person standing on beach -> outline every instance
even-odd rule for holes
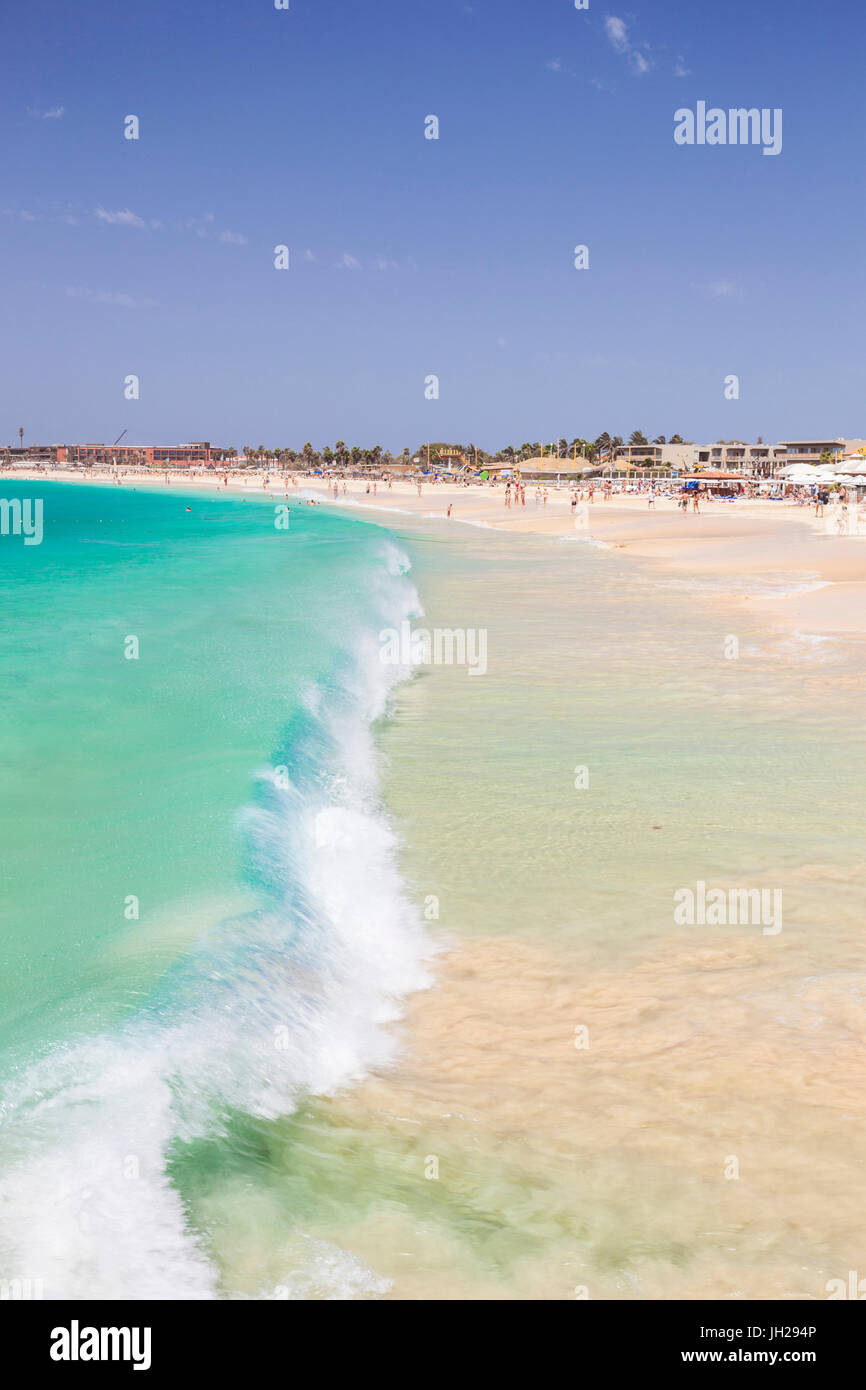
[[[447,517],[449,518],[451,517],[452,509],[452,503],[449,503],[447,509]]]

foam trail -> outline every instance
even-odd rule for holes
[[[376,630],[421,612],[404,553],[387,544],[371,584],[373,620],[347,648],[341,667],[307,692],[272,763],[287,775],[261,774],[253,803],[242,816],[248,874],[262,905],[258,912],[217,926],[168,976],[137,1016],[124,1026],[59,1050],[28,1066],[7,1088],[0,1107],[0,1278],[42,1278],[47,1298],[215,1298],[224,1292],[202,1241],[186,1222],[182,1203],[166,1172],[167,1155],[178,1141],[223,1134],[232,1110],[267,1118],[288,1114],[304,1094],[329,1094],[393,1060],[397,1041],[385,1025],[399,1016],[403,996],[430,983],[424,963],[432,951],[399,875],[396,838],[380,803],[373,724],[386,712],[392,689],[410,673],[379,662]]]

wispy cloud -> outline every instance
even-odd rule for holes
[[[145,221],[128,209],[112,212],[100,206],[94,212],[98,220],[113,225],[139,227],[145,227]]]
[[[562,71],[562,61],[560,58],[556,58],[549,61],[546,65],[549,70],[556,72]]]
[[[714,298],[734,298],[741,299],[743,295],[742,288],[739,282],[733,276],[723,276],[707,282],[691,282],[690,288],[706,296]]]
[[[27,114],[34,119],[58,119],[63,117],[65,110],[64,106],[59,106],[43,110],[38,108],[27,108]]]
[[[685,60],[681,57],[677,57],[674,69],[674,75],[679,78],[683,78],[690,75],[690,71],[685,65]]]
[[[219,240],[224,243],[236,245],[244,245],[248,243],[248,239],[245,235],[226,229],[219,234]]]
[[[315,254],[311,249],[307,248],[304,252],[304,260],[308,262],[315,262],[317,258]]]
[[[74,299],[80,299],[95,303],[133,309],[156,307],[155,301],[148,299],[138,299],[125,293],[91,289],[83,287],[69,287],[65,290],[67,296]]]
[[[188,229],[192,229],[198,237],[203,238],[208,237],[211,226],[215,222],[215,217],[213,213],[206,213],[199,217],[188,220],[185,225]]]
[[[628,28],[624,20],[615,16],[606,16],[604,23],[605,31],[610,41],[618,52],[626,52],[629,46]]]
[[[348,253],[344,252],[341,257],[336,263],[336,268],[349,269],[355,269],[360,268],[360,262],[353,256]]]
[[[628,25],[621,17],[610,15],[605,17],[604,26],[607,37],[617,53],[627,57],[634,72],[640,76],[647,72],[654,65],[649,44],[643,41],[636,43],[631,39]]]

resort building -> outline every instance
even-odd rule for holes
[[[696,462],[696,446],[690,443],[657,445],[653,444],[624,445],[617,448],[614,457],[614,466],[620,469],[647,468],[680,470],[693,467]]]
[[[218,462],[224,451],[213,447],[209,442],[192,442],[185,445],[151,446],[90,444],[57,446],[56,462],[83,465],[105,463],[126,466],[138,465],[164,467],[169,466],[185,467]]]
[[[737,441],[696,444],[635,445],[621,446],[616,450],[614,463],[618,471],[650,468],[681,473],[697,469],[702,471],[713,470],[719,473],[733,473],[751,477],[773,477],[780,469],[792,464],[816,465],[839,462],[844,455],[866,454],[866,441],[837,438],[832,440],[783,441],[772,444]]]
[[[759,444],[752,445],[739,441],[695,446],[694,463],[703,469],[708,468],[738,472],[751,476],[771,476],[777,466],[786,462],[784,446]]]
[[[848,441],[839,438],[832,440],[782,441],[775,448],[786,456],[781,460],[785,464],[818,464],[837,461],[847,450]]]

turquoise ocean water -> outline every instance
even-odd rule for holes
[[[6,482],[6,493],[44,498],[44,543],[0,540],[0,1279],[40,1280],[46,1297],[263,1298],[571,1298],[585,1284],[593,1297],[822,1297],[826,1280],[855,1267],[862,1217],[862,805],[862,642],[785,633],[727,597],[728,582],[685,584],[637,560],[582,543],[493,533],[396,515],[307,507],[292,495],[289,531],[274,526],[283,499]],[[453,665],[408,672],[380,664],[378,633],[420,613],[426,626],[484,628],[490,667],[482,680]],[[782,890],[785,930],[771,937],[752,925],[700,930],[673,921],[673,892],[701,881]],[[575,1050],[575,1025],[590,1023],[592,1049]],[[741,1156],[743,1181],[724,1180],[728,1154]],[[430,960],[431,939],[460,948]],[[741,658],[723,655],[733,631]]]
[[[244,1118],[289,1114],[302,1094],[338,1087],[386,1058],[392,1045],[384,1028],[406,991],[424,983],[425,939],[396,872],[394,836],[381,808],[372,730],[402,673],[377,661],[378,631],[417,609],[405,555],[383,531],[289,499],[288,529],[275,523],[283,500],[27,483],[6,485],[5,496],[42,496],[45,540],[37,547],[3,537],[0,610],[0,794],[4,828],[0,853],[0,1264],[3,1277],[41,1280],[47,1296],[207,1297],[226,1291],[169,1171],[180,1150],[197,1142],[233,1147],[232,1130]]]

